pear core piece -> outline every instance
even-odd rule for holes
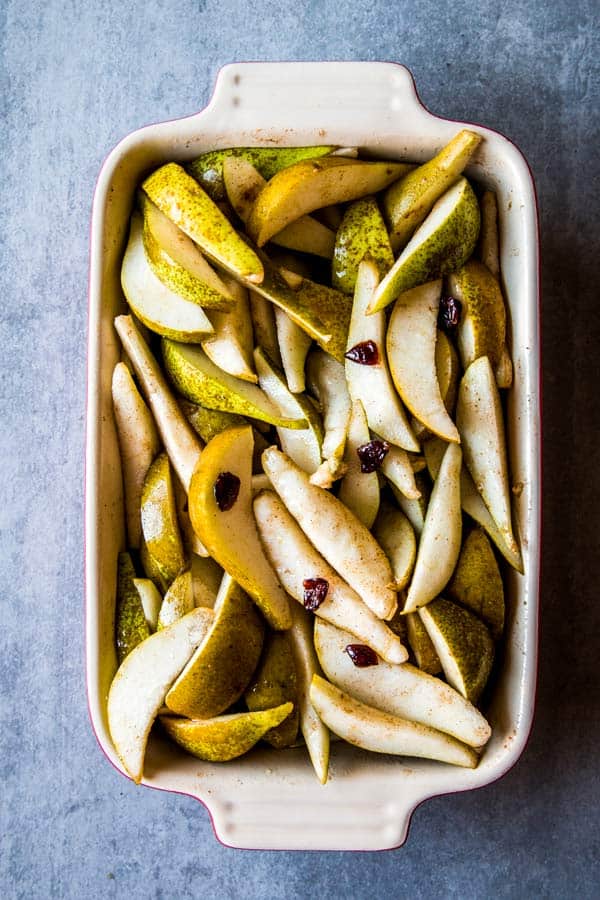
[[[136,783],[140,783],[143,772],[143,762],[150,729],[163,703],[168,690],[206,634],[213,618],[212,610],[198,608],[171,625],[153,634],[136,647],[134,651],[126,657],[116,674],[109,691],[107,709],[109,730],[116,750],[126,771]]]
[[[500,286],[497,280],[485,266],[472,258],[460,269],[448,277],[448,286],[451,294],[461,302],[462,310],[457,333],[457,343],[463,368],[465,371],[474,360],[482,356],[488,356],[494,370],[498,367],[504,350],[506,335],[506,312]]]
[[[264,740],[277,749],[282,749],[296,743],[299,723],[298,690],[298,682],[295,661],[288,632],[273,632],[266,636],[260,661],[244,694],[246,703],[250,711],[272,708],[291,701],[294,705],[293,712],[279,725],[264,735]]]
[[[185,559],[177,517],[174,491],[169,460],[165,452],[158,456],[149,469],[144,482],[141,504],[141,518],[143,535],[146,549],[156,566],[166,586],[170,585],[185,566]]]
[[[505,609],[503,583],[497,563],[488,538],[482,528],[474,528],[464,541],[454,574],[446,589],[447,596],[475,612],[489,627],[493,637],[498,640],[503,633]]]
[[[358,452],[358,448],[370,442],[370,433],[362,402],[358,400],[353,403],[349,425],[344,459],[347,470],[341,481],[338,493],[338,499],[347,506],[367,528],[371,529],[379,508],[380,492],[378,475],[376,471],[363,473]]]
[[[253,598],[271,626],[277,630],[285,630],[291,626],[291,616],[287,597],[265,555],[260,542],[252,510],[252,493],[251,478],[253,439],[251,426],[240,428],[232,428],[216,436],[206,445],[193,476],[189,494],[189,510],[193,527],[213,557]],[[215,485],[221,473],[230,474],[239,479],[239,490],[237,498],[230,509],[221,512],[215,497]]]
[[[135,570],[129,553],[121,552],[118,557],[117,572],[116,644],[118,660],[120,664],[135,647],[149,636],[150,632],[144,612],[140,595],[135,584]]]
[[[394,259],[385,225],[375,198],[371,196],[356,201],[347,208],[336,235],[332,266],[332,286],[348,294],[354,293],[359,264],[364,259],[368,257],[376,264],[380,279],[393,267]]]

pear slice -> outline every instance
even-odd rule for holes
[[[293,711],[281,724],[264,734],[263,739],[278,750],[293,745],[297,739],[299,724],[298,684],[295,660],[288,632],[272,632],[266,636],[260,661],[244,693],[246,704],[250,711],[269,709],[291,701],[294,705]]]
[[[149,264],[158,278],[173,292],[204,307],[224,310],[232,307],[234,300],[223,281],[204,258],[197,245],[144,195],[140,193],[143,216],[143,244]]]
[[[493,636],[497,641],[503,635],[505,608],[503,583],[497,563],[488,538],[482,528],[474,528],[464,541],[454,574],[446,589],[447,597],[474,611],[488,626]]]
[[[247,419],[242,415],[219,410],[210,409],[183,399],[179,401],[179,405],[186,418],[202,441],[206,443],[215,436],[228,428],[244,426],[249,424]]]
[[[438,154],[400,179],[387,190],[383,198],[383,205],[390,229],[390,238],[395,251],[404,247],[417,227],[421,224],[435,203],[460,175],[466,166],[482,139],[480,135],[468,130],[461,130]]]
[[[144,479],[150,465],[160,449],[159,439],[154,421],[135,384],[128,368],[124,363],[118,363],[113,371],[112,384],[113,409],[116,422],[124,485],[128,546],[135,549],[139,549],[141,538],[140,504]]]
[[[228,429],[216,436],[206,445],[193,476],[189,496],[190,517],[194,528],[214,558],[253,598],[271,626],[277,630],[284,630],[292,626],[288,599],[262,549],[252,510],[251,470],[253,437],[251,427]],[[233,476],[233,483],[239,478],[239,492],[231,508],[220,510],[215,495],[215,488],[220,475]]]
[[[386,187],[407,170],[407,166],[401,163],[383,162],[366,162],[339,156],[329,156],[322,159],[300,162],[281,171],[271,178],[256,200],[247,227],[249,233],[260,247],[290,223],[311,212],[324,206],[355,199],[374,193]]]
[[[316,774],[321,784],[325,784],[327,780],[330,748],[330,736],[328,730],[319,717],[310,700],[310,687],[314,673],[321,674],[321,670],[315,650],[313,639],[313,617],[305,610],[297,604],[292,604],[293,626],[288,632],[296,665],[300,727]]]
[[[212,610],[196,609],[172,625],[150,636],[135,648],[124,660],[114,678],[109,691],[107,707],[108,725],[115,748],[127,773],[138,784],[142,778],[144,757],[148,738],[152,724],[162,706],[168,690],[206,634],[214,617]]]
[[[436,203],[424,222],[417,230],[375,292],[368,313],[379,311],[396,299],[398,295],[419,285],[438,279],[444,275],[460,268],[471,256],[477,240],[480,224],[480,214],[477,199],[468,181],[461,177]]]
[[[142,184],[142,188],[152,202],[198,245],[209,258],[222,267],[253,283],[260,283],[265,275],[261,261],[256,254],[238,234],[221,211],[193,178],[177,163],[168,163],[151,174]]]
[[[500,276],[498,221],[498,210],[496,194],[486,189],[480,198],[481,226],[478,247],[478,256],[481,261],[497,280]]]
[[[191,572],[187,570],[176,577],[164,596],[158,619],[157,630],[164,628],[181,618],[193,609],[195,605]]]
[[[470,365],[460,383],[457,407],[457,424],[463,445],[466,465],[507,546],[516,554],[518,549],[512,530],[509,486],[503,416],[498,389],[489,359],[481,357]]]
[[[312,344],[312,339],[295,323],[289,317],[282,309],[275,308],[275,321],[279,348],[283,367],[289,389],[294,394],[304,392],[306,386],[305,373],[305,366],[307,354]]]
[[[184,567],[186,562],[178,523],[173,482],[167,454],[163,453],[158,456],[149,469],[144,482],[141,503],[141,519],[143,536],[146,549],[162,578],[164,584],[167,588],[174,580]]]
[[[407,628],[407,639],[418,666],[420,670],[432,675],[436,675],[442,672],[442,666],[433,644],[425,628],[417,611],[413,613],[408,613],[404,618]]]
[[[120,664],[135,647],[149,636],[150,632],[144,612],[140,595],[135,584],[135,577],[136,573],[129,552],[121,552],[118,557],[117,572],[116,640],[117,657]]]
[[[446,599],[440,598],[418,611],[421,619],[433,643],[442,665],[447,681],[470,702],[476,703],[484,688],[490,673],[494,658],[494,644],[488,629],[480,619],[468,610]]]
[[[415,472],[414,477],[419,496],[415,498],[409,498],[400,490],[392,480],[388,480],[395,499],[399,507],[407,518],[415,531],[417,535],[421,536],[425,522],[425,517],[430,497],[431,491],[430,483],[423,472]]]
[[[285,505],[317,550],[359,595],[370,609],[381,619],[391,618],[397,607],[396,591],[392,586],[391,568],[386,556],[366,527],[335,497],[323,489],[311,484],[307,475],[286,456],[273,446],[264,451],[262,459],[264,470]]]
[[[401,294],[394,305],[387,332],[387,351],[390,370],[394,384],[403,402],[417,419],[431,431],[448,441],[459,441],[458,431],[449,416],[443,401],[438,380],[436,362],[437,320],[441,289],[441,281],[434,281]]]
[[[265,734],[285,720],[290,715],[294,704],[286,703],[276,708],[262,711],[229,714],[212,718],[192,720],[168,716],[161,716],[160,721],[168,735],[187,752],[201,759],[213,762],[224,762],[237,758],[251,750]]]
[[[201,340],[214,330],[202,307],[170,289],[154,273],[147,258],[142,239],[142,221],[139,214],[133,213],[131,220],[130,236],[123,260],[121,271],[121,285],[128,303],[134,313],[151,331],[183,341],[196,342]]]
[[[448,414],[451,418],[454,413],[461,370],[459,358],[454,346],[443,331],[438,328],[435,346],[435,360],[436,374],[441,398]],[[423,442],[432,438],[432,432],[414,416],[410,422],[412,430],[419,441]]]
[[[482,356],[488,356],[494,369],[498,366],[504,348],[506,333],[506,315],[504,303],[499,283],[484,265],[476,260],[471,259],[461,269],[449,275],[448,282],[450,293],[462,303],[462,310],[457,333],[457,343],[463,369],[467,369],[474,360]]]
[[[390,446],[389,450],[384,458],[379,470],[406,498],[416,500],[420,499],[421,493],[416,483],[415,474],[411,460],[407,452],[399,447],[394,446]]]
[[[241,285],[224,274],[224,278],[231,294],[235,299],[235,305],[231,310],[224,312],[213,310],[208,315],[215,332],[201,342],[203,350],[212,362],[222,370],[233,376],[254,383],[258,381],[252,365],[253,334],[247,290]]]
[[[513,367],[511,358],[508,349],[505,344],[502,350],[499,362],[495,371],[497,386],[502,389],[506,389],[512,387],[513,377]]]
[[[386,357],[385,340],[386,321],[384,312],[367,317],[365,313],[377,286],[379,277],[376,265],[370,260],[363,260],[359,265],[347,343],[347,350],[345,364],[346,378],[351,399],[362,401],[370,428],[385,440],[406,450],[418,452],[419,446],[411,431],[402,405],[394,389]],[[363,364],[352,360],[349,354],[352,349],[369,341],[376,346],[377,358],[373,364]]]
[[[301,604],[305,602],[306,589],[303,583],[308,579],[323,579],[327,584],[325,599],[314,609],[315,614],[350,631],[362,642],[366,643],[382,657],[394,662],[403,662],[407,657],[407,653],[397,637],[386,624],[378,619],[352,588],[342,579],[313,546],[278,497],[271,491],[265,491],[254,499],[254,511],[263,546],[287,593]]]
[[[487,742],[491,734],[490,726],[480,712],[458,692],[442,681],[407,663],[399,666],[380,661],[378,665],[358,669],[345,651],[346,646],[352,642],[352,635],[319,620],[315,623],[314,642],[319,660],[327,678],[340,689],[360,701],[390,714],[401,717],[448,734],[471,747],[480,748]]]
[[[192,579],[192,587],[195,606],[214,607],[223,576],[223,569],[210,557],[201,557],[192,553],[190,568]]]
[[[297,395],[291,393],[288,388],[283,373],[279,372],[260,348],[255,350],[254,359],[260,387],[277,408],[280,414],[294,420],[304,418],[307,424],[306,428],[301,431],[284,428],[276,428],[281,446],[285,453],[308,474],[312,474],[321,463],[322,428],[319,414],[306,396],[301,394]]]
[[[403,589],[408,583],[414,566],[416,555],[416,541],[414,531],[409,521],[403,513],[386,503],[382,503],[373,528],[373,534],[376,539],[386,554],[390,562],[395,583],[399,589]]]
[[[274,311],[276,307],[265,298],[254,291],[250,291],[250,307],[253,329],[255,346],[261,347],[274,362],[279,365],[281,361]]]
[[[150,578],[133,578],[133,584],[137,591],[141,602],[144,614],[150,633],[154,633],[157,629],[159,613],[163,598],[156,586]]]
[[[431,759],[470,768],[476,768],[478,757],[474,751],[447,734],[377,709],[358,700],[345,693],[318,675],[314,675],[311,686],[310,697],[322,720],[338,736],[357,747],[374,752]]]
[[[172,393],[160,368],[135,324],[131,316],[118,316],[113,323],[134,368],[143,392],[152,412],[163,443],[179,479],[186,491],[202,447],[193,430],[182,413]]]
[[[332,286],[348,294],[354,293],[359,264],[364,259],[368,257],[376,264],[380,279],[393,267],[394,259],[384,221],[375,198],[370,196],[358,200],[348,206],[336,235],[332,266]]]
[[[246,688],[259,661],[264,635],[264,624],[252,601],[229,575],[225,572],[214,607],[214,620],[205,638],[170,689],[165,700],[167,706],[176,713],[192,718],[209,718],[218,715],[239,699]]]
[[[371,529],[379,508],[380,492],[378,475],[376,471],[363,472],[357,450],[371,440],[366,416],[361,401],[357,400],[352,405],[344,460],[347,466],[347,470],[340,483],[338,494],[338,499],[347,506],[368,529]]]
[[[343,361],[346,345],[352,307],[351,299],[347,295],[325,285],[297,276],[297,280],[294,292],[301,309],[306,309],[316,318],[323,322],[328,339],[324,340],[319,333],[311,335],[323,349],[339,361]],[[295,318],[296,323],[310,334],[302,320]],[[288,278],[290,273],[286,270],[281,270],[283,276]],[[292,314],[288,309],[288,314],[293,318]]]
[[[275,406],[258,386],[236,378],[218,368],[199,347],[194,347],[165,340],[163,344],[163,357],[167,374],[178,391],[189,400],[205,407],[249,416],[273,424],[290,428],[306,428],[305,418],[293,419],[281,416]]]
[[[436,482],[430,498],[413,574],[403,612],[411,612],[428,603],[439,594],[451,577],[460,552],[462,529],[460,490],[460,475],[462,463],[462,452],[457,444],[448,444]]]
[[[351,401],[346,382],[344,366],[316,347],[310,353],[307,359],[308,386],[319,402],[322,410],[324,434],[322,448],[323,459],[343,460],[351,407]]]

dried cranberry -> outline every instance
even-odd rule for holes
[[[377,439],[359,446],[356,451],[361,464],[361,473],[366,474],[371,473],[377,470],[381,465],[390,448],[389,442]]]
[[[232,473],[228,472],[221,472],[217,477],[214,486],[214,494],[217,505],[220,511],[227,511],[231,509],[235,503],[238,497],[240,486],[240,479]]]
[[[303,604],[306,609],[310,611],[314,611],[319,608],[327,596],[329,585],[328,581],[322,578],[308,578],[303,581],[304,594],[303,599]]]
[[[372,340],[368,340],[357,344],[345,353],[345,358],[353,362],[363,365],[373,366],[379,364],[379,351],[376,343]]]
[[[445,332],[449,334],[453,333],[460,321],[462,306],[461,301],[450,295],[441,298],[438,319],[438,327]]]
[[[375,652],[369,646],[361,644],[350,644],[345,647],[345,651],[352,661],[355,666],[360,668],[373,666],[378,664],[379,660]]]

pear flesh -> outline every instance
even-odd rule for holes
[[[121,552],[118,557],[117,570],[116,642],[118,660],[120,664],[135,647],[149,636],[150,631],[145,615],[141,597],[135,583],[135,570],[129,553]]]
[[[416,534],[421,536],[424,528],[426,513],[431,491],[429,483],[422,472],[414,472],[414,478],[418,493],[417,497],[409,498],[398,488],[393,480],[388,479],[393,494],[398,506],[407,518],[412,526]]]
[[[431,759],[469,768],[475,768],[479,759],[473,750],[450,736],[434,729],[376,709],[346,694],[316,674],[312,682],[310,696],[312,702],[325,724],[338,736],[357,747],[374,752]]]
[[[295,323],[289,317],[282,309],[274,308],[275,320],[278,343],[283,367],[289,389],[294,394],[304,392],[306,384],[305,377],[305,368],[306,358],[313,340]]]
[[[157,626],[157,630],[164,628],[181,618],[193,609],[195,605],[191,572],[189,570],[180,574],[173,582],[164,596],[160,610]]]
[[[287,593],[302,605],[305,595],[304,580],[311,578],[320,578],[326,580],[328,586],[325,598],[315,611],[315,615],[346,629],[362,642],[366,643],[383,658],[395,662],[404,662],[408,655],[398,638],[369,608],[358,595],[337,573],[315,549],[279,498],[271,491],[265,491],[254,499],[254,512],[262,542],[268,557]]]
[[[223,576],[223,569],[210,557],[201,557],[193,553],[190,568],[192,579],[192,587],[195,606],[203,606],[213,609],[215,604]]]
[[[431,675],[436,675],[442,672],[442,666],[431,640],[425,628],[417,611],[414,613],[409,613],[405,616],[405,620],[407,629],[407,639],[419,669]]]
[[[447,412],[451,418],[454,413],[461,370],[458,354],[451,342],[443,331],[437,328],[437,335],[435,343],[435,364],[437,380],[442,401]],[[432,438],[432,432],[414,416],[411,421],[411,426],[418,440],[424,442]]]
[[[367,257],[376,264],[381,279],[395,263],[384,221],[375,198],[371,196],[360,199],[349,205],[336,234],[332,265],[332,286],[348,294],[354,293],[360,262]]]
[[[472,747],[479,748],[486,744],[491,734],[490,726],[480,712],[457,691],[441,680],[420,670],[409,663],[394,665],[380,661],[378,665],[358,669],[345,651],[353,636],[319,619],[315,624],[315,647],[320,663],[327,678],[341,690],[366,704],[391,714],[443,732]]]
[[[141,519],[143,536],[146,549],[161,577],[166,588],[174,581],[184,567],[186,563],[177,516],[174,489],[169,460],[165,452],[158,456],[149,469],[144,482],[141,503]]]
[[[298,683],[295,660],[289,635],[290,631],[285,632],[272,632],[266,636],[261,658],[244,693],[245,702],[250,711],[269,709],[291,701],[294,705],[293,712],[280,724],[265,734],[263,739],[277,749],[283,749],[294,744],[297,739],[299,723],[298,690]]]
[[[504,590],[500,572],[488,538],[482,529],[476,527],[469,534],[464,542],[454,574],[447,586],[446,592],[449,598],[456,601],[476,613],[489,627],[493,637],[498,641],[503,633],[505,611]]]
[[[108,725],[115,748],[127,773],[137,784],[142,780],[144,755],[151,727],[164,702],[167,692],[207,632],[213,619],[213,610],[197,608],[170,626],[155,633],[138,645],[133,652],[126,657],[116,674],[109,691],[107,707]]]
[[[322,449],[323,458],[338,460],[343,458],[351,409],[351,401],[346,382],[344,366],[316,347],[310,353],[307,360],[308,385],[313,394],[317,397],[322,410],[324,435]]]
[[[405,588],[412,573],[416,556],[416,541],[414,531],[409,521],[401,511],[386,503],[381,506],[373,528],[373,534],[390,561],[395,584],[400,589]]]
[[[335,497],[323,489],[311,484],[307,475],[286,456],[275,447],[270,447],[263,454],[263,467],[273,486],[287,508],[318,551],[348,583],[379,618],[388,619],[393,615],[397,607],[396,591],[392,588],[392,571],[386,556],[366,527]]]
[[[347,469],[340,483],[338,494],[338,499],[347,506],[368,529],[371,529],[379,508],[380,496],[379,479],[376,471],[370,472],[363,472],[361,462],[357,452],[359,448],[370,442],[370,434],[363,406],[360,401],[355,401],[352,405],[352,410],[349,425],[344,459]]]
[[[214,364],[224,371],[233,376],[254,383],[258,380],[254,371],[252,359],[253,345],[253,335],[247,290],[235,280],[223,275],[230,293],[235,299],[235,306],[227,312],[211,310],[208,315],[214,330],[213,334],[201,342],[204,351]]]
[[[138,593],[144,614],[150,633],[154,633],[157,629],[158,623],[158,618],[163,600],[162,596],[153,581],[148,578],[134,578],[133,583]]]
[[[421,497],[421,493],[416,483],[414,470],[408,453],[404,450],[395,446],[390,446],[389,450],[384,458],[379,470],[385,477],[389,481],[408,499],[417,500]]]

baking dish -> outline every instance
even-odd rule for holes
[[[321,787],[303,749],[278,752],[265,747],[228,764],[203,763],[154,736],[148,748],[143,784],[199,798],[209,810],[218,840],[238,848],[373,850],[398,847],[405,841],[411,812],[421,801],[436,795],[481,787],[500,777],[517,761],[528,737],[534,708],[537,653],[540,510],[540,449],[538,231],[534,185],[524,158],[512,143],[494,131],[469,124],[485,138],[467,174],[498,193],[503,281],[509,306],[515,381],[507,400],[509,454],[515,494],[515,517],[523,551],[525,575],[507,571],[508,625],[501,674],[486,712],[493,726],[493,736],[476,770],[458,769],[438,763],[368,754],[341,743],[333,744],[330,781]],[[433,116],[419,101],[410,71],[396,63],[249,63],[228,65],[219,72],[211,102],[203,111],[188,118],[149,126],[127,136],[111,153],[102,167],[94,197],[91,237],[86,465],[86,630],[87,686],[91,719],[98,741],[111,762],[122,771],[107,729],[106,696],[116,665],[113,639],[116,560],[124,541],[120,465],[111,405],[111,374],[120,352],[112,318],[124,308],[118,273],[136,185],[150,169],[170,160],[187,161],[209,149],[246,145],[292,146],[323,143],[352,146],[379,157],[421,161],[433,155],[465,124]]]

